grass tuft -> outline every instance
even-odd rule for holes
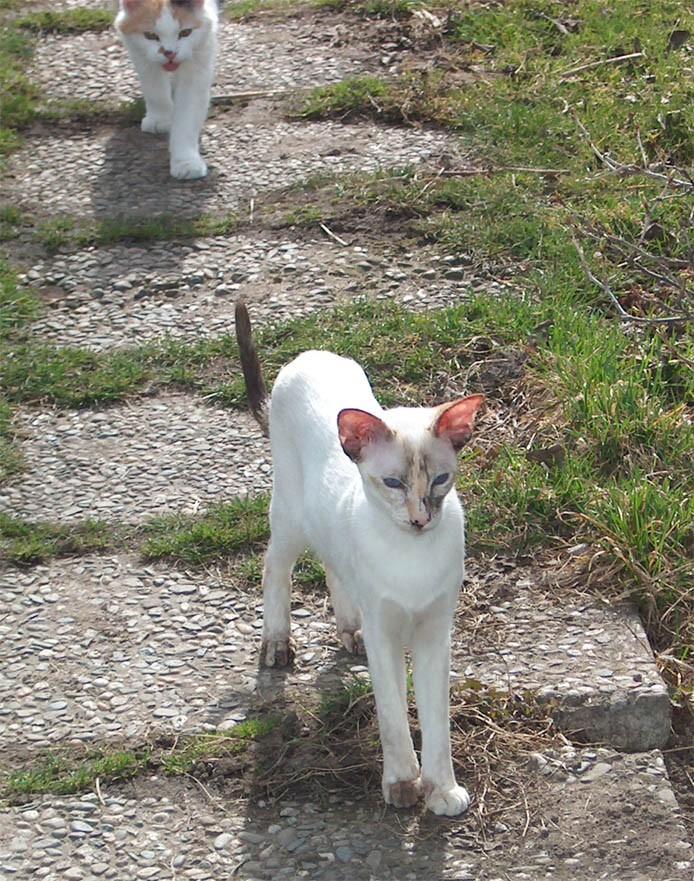
[[[75,8],[57,11],[43,10],[28,14],[18,19],[15,23],[17,27],[38,34],[53,33],[62,35],[107,30],[113,25],[113,15],[112,11],[101,9]]]
[[[111,546],[113,539],[112,530],[104,523],[98,521],[86,520],[73,525],[45,523],[32,523],[0,513],[0,561],[18,565],[33,565],[51,558],[86,554],[102,551]]]
[[[267,512],[269,499],[265,496],[238,499],[228,504],[214,507],[200,517],[177,515],[157,519],[147,525],[144,531],[147,537],[140,552],[146,560],[170,559],[180,563],[195,564],[227,558],[249,550],[257,550],[269,537]]]

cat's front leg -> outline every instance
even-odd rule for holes
[[[141,122],[141,128],[144,132],[156,134],[167,133],[171,130],[173,110],[172,79],[170,74],[163,70],[159,63],[152,63],[143,56],[139,47],[129,38],[124,35],[123,39],[136,71],[141,87],[145,103],[146,113]]]
[[[382,791],[386,803],[398,807],[410,807],[417,802],[421,794],[419,766],[410,735],[407,708],[406,675],[404,647],[400,638],[401,628],[393,617],[379,614],[372,610],[365,610],[363,631],[368,660],[368,665],[374,690],[383,755]]]
[[[212,69],[206,65],[199,65],[193,60],[179,70],[174,96],[174,112],[169,144],[170,152],[170,171],[172,176],[178,179],[198,179],[207,175],[207,166],[200,154],[199,144],[202,127],[207,115],[212,77]]]
[[[465,788],[457,784],[452,763],[450,740],[450,703],[449,696],[450,682],[450,636],[452,612],[447,610],[437,615],[429,617],[416,626],[412,645],[415,691],[422,737],[422,786],[427,808],[438,815],[453,816],[465,812],[471,801]]]

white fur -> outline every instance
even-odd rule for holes
[[[160,40],[149,40],[139,33],[124,33],[119,29],[128,15],[121,4],[115,23],[139,78],[146,106],[146,114],[141,123],[142,130],[151,133],[169,133],[170,171],[172,176],[179,179],[196,179],[207,175],[207,166],[200,154],[199,146],[200,134],[208,111],[217,47],[218,14],[216,0],[204,0],[203,24],[186,37],[179,37],[180,25],[168,7],[164,8],[153,29]],[[181,64],[176,71],[167,72],[162,65],[168,60],[165,52],[173,53],[170,57]]]
[[[402,501],[396,503],[377,487],[382,475],[399,466],[397,447],[377,443],[357,465],[346,456],[338,438],[337,415],[344,408],[360,408],[379,417],[400,436],[430,448],[445,470],[455,474],[456,455],[450,442],[432,437],[430,428],[437,411],[429,408],[400,408],[384,412],[374,397],[365,374],[356,363],[324,351],[302,354],[281,371],[273,388],[270,406],[270,434],[275,472],[270,516],[271,536],[264,570],[264,661],[270,667],[288,657],[290,632],[290,581],[293,562],[308,546],[324,563],[340,636],[348,650],[357,650],[363,633],[376,700],[384,761],[382,785],[386,803],[412,804],[422,789],[429,809],[438,814],[455,815],[467,809],[470,798],[456,782],[451,761],[449,727],[449,662],[452,619],[464,573],[464,516],[455,488],[448,491],[437,516],[424,528],[415,528]],[[408,727],[405,655],[407,645],[412,651],[416,698],[422,734],[421,775]]]

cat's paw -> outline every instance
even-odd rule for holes
[[[192,156],[182,159],[177,159],[171,158],[170,169],[171,175],[175,178],[183,180],[189,180],[202,178],[206,176],[208,171],[205,161],[199,156]]]
[[[148,113],[142,120],[141,124],[141,128],[143,132],[155,134],[160,134],[169,133],[171,126],[171,119],[168,117],[158,117]]]
[[[455,816],[466,811],[470,804],[470,798],[464,787],[457,785],[448,788],[434,787],[425,785],[425,804],[427,809],[440,816]]]
[[[346,630],[341,631],[339,635],[343,645],[348,652],[356,656],[365,656],[366,652],[361,629],[352,631]]]
[[[293,660],[294,652],[290,639],[284,639],[282,640],[263,640],[261,648],[261,664],[266,667],[275,667],[277,668],[290,666]]]
[[[383,788],[385,803],[398,807],[410,807],[416,804],[420,797],[422,789],[420,779],[416,778],[411,780],[402,780],[390,783],[384,783]]]

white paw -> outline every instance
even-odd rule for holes
[[[366,656],[366,651],[365,646],[363,641],[362,632],[359,628],[353,631],[347,630],[341,631],[339,635],[342,643],[346,650],[350,653],[357,656]]]
[[[141,126],[142,131],[154,134],[161,134],[169,132],[171,125],[171,119],[163,117],[158,117],[148,114],[142,119]]]
[[[416,804],[421,795],[421,783],[419,778],[409,780],[402,780],[390,783],[383,783],[383,787],[384,799],[387,804],[397,807],[410,807]]]
[[[435,787],[426,794],[425,801],[426,807],[435,814],[441,816],[454,816],[463,813],[469,806],[470,802],[470,798],[465,788],[455,784],[453,787],[446,789]],[[428,788],[425,783],[425,793]]]
[[[207,165],[201,157],[198,155],[182,159],[171,159],[170,167],[171,175],[178,179],[198,179],[207,176]]]
[[[261,650],[261,662],[264,667],[286,667],[290,665],[293,659],[294,652],[291,643],[290,639],[276,640],[267,640],[263,639]]]

